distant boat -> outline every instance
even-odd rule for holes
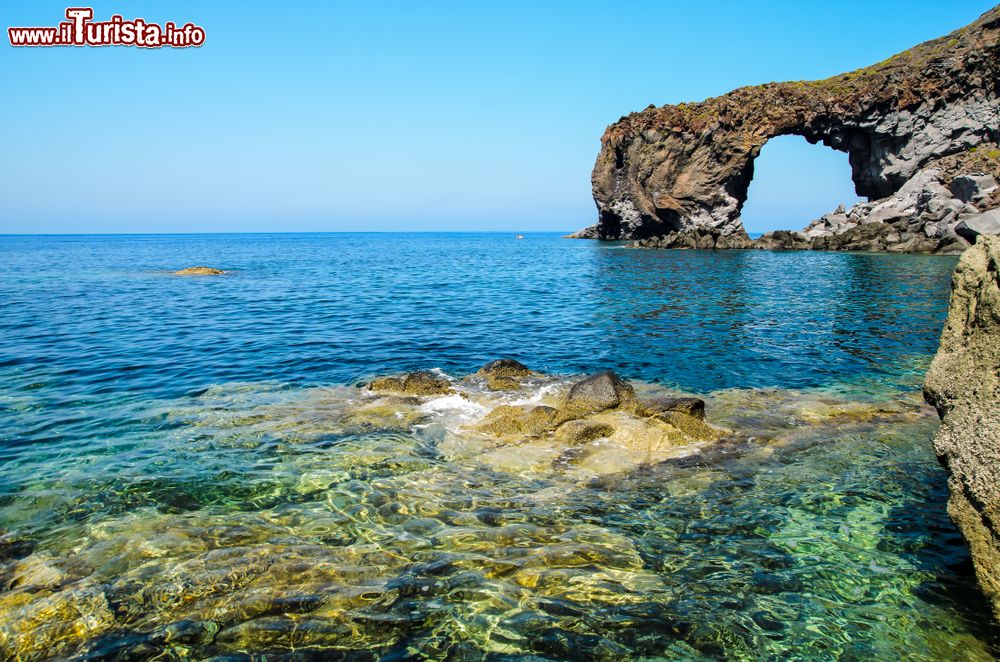
[[[515,236],[515,239],[524,239],[524,235],[519,234]]]

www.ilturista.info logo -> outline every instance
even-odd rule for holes
[[[66,8],[65,16],[69,20],[61,22],[55,27],[8,27],[8,34],[11,45],[16,47],[67,46],[132,46],[148,48],[172,47],[177,48],[201,46],[205,41],[206,35],[204,29],[191,23],[179,27],[173,22],[168,22],[161,26],[155,23],[147,23],[141,18],[126,20],[120,15],[113,15],[109,21],[93,22],[93,8]]]

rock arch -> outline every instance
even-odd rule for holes
[[[753,162],[768,139],[785,135],[797,135],[848,154],[857,193],[874,201],[893,196],[922,169],[932,167],[940,159],[963,155],[982,143],[997,142],[1000,132],[1000,6],[983,15],[978,21],[945,37],[925,43],[871,67],[819,81],[774,83],[744,88],[702,102],[654,107],[624,117],[606,129],[592,177],[593,192],[599,215],[598,223],[578,235],[607,239],[638,239],[705,228],[719,236],[746,236],[738,217],[753,173]]]

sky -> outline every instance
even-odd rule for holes
[[[351,231],[570,231],[596,221],[589,178],[605,126],[644,106],[700,100],[746,84],[825,77],[867,65],[969,23],[992,6],[992,1],[899,0],[822,2],[520,2],[303,2],[299,3],[143,1],[93,3],[96,21],[115,14],[157,22],[195,23],[207,31],[203,47],[186,49],[111,47],[12,48],[5,37],[9,26],[53,26],[64,19],[66,4],[35,0],[1,4],[0,87],[0,233]],[[846,156],[795,137],[768,142],[758,162],[744,217],[749,231],[797,227],[854,197]]]

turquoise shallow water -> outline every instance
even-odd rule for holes
[[[937,420],[919,404],[919,383],[937,345],[954,257],[810,253],[642,251],[545,235],[356,234],[0,238],[0,656],[189,659],[263,654],[278,659],[540,659],[992,659],[1000,639],[974,586],[965,548],[945,514],[945,481],[929,446]],[[607,474],[527,459],[527,446],[484,450],[467,431],[493,396],[372,404],[355,385],[377,374],[427,368],[459,379],[497,356],[511,356],[552,377],[516,396],[540,402],[580,374],[611,367],[649,393],[679,391],[705,395],[710,419],[738,432],[731,440]],[[173,278],[170,271],[198,263],[232,271],[219,278]]]

